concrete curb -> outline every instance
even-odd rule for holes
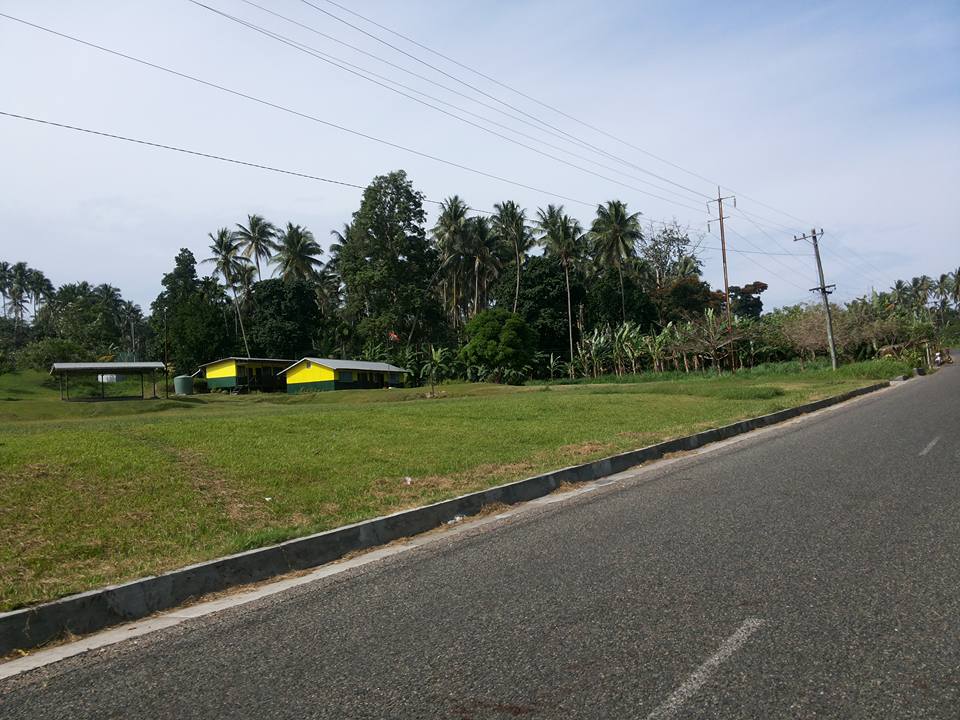
[[[563,483],[588,482],[623,471],[673,452],[686,451],[813,412],[889,386],[887,381],[828,398],[680,438],[435,503],[277,544],[181,568],[175,571],[70,596],[51,602],[0,614],[0,656],[18,649],[34,648],[68,633],[85,634],[174,607],[192,598],[244,584],[258,582],[287,572],[307,569],[336,560],[353,551],[362,550],[431,530],[457,517],[473,515],[491,503],[513,504],[535,499],[553,492]]]

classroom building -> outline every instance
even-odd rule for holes
[[[294,362],[290,359],[229,357],[203,364],[195,375],[201,374],[206,381],[208,389],[214,389],[271,392],[284,390],[286,386],[286,377],[280,373]]]
[[[406,382],[409,371],[387,363],[309,357],[305,357],[280,372],[285,377],[287,393],[292,394],[333,390],[381,388],[403,386]]]

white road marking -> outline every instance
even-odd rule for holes
[[[723,642],[717,652],[706,661],[662,704],[647,716],[647,720],[667,720],[675,715],[684,703],[692,697],[709,679],[721,664],[732,656],[766,621],[762,619],[752,618],[746,620],[734,633]]]
[[[937,436],[919,453],[919,457],[923,457],[938,443],[942,436]]]

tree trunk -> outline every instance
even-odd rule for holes
[[[251,357],[249,348],[246,337],[238,302],[237,301],[237,297],[236,290],[234,290],[234,302],[236,313],[240,328],[244,344],[247,358]]]
[[[473,310],[473,315],[476,316],[479,311],[479,258],[476,258],[474,270],[475,278],[475,292]]]
[[[618,262],[617,266],[621,296],[622,320],[626,324],[625,302],[625,298],[623,281],[622,270],[622,263]]]
[[[515,242],[516,272],[515,298],[513,306],[513,313],[517,312],[519,294],[520,284],[520,250],[519,243]]]
[[[570,286],[568,265],[565,262],[564,267],[566,286],[567,297],[568,315],[569,350],[570,354],[570,377],[573,378],[573,369],[574,355],[573,344],[572,321],[572,310]]]

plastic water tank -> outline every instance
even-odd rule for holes
[[[179,375],[174,378],[174,389],[176,395],[193,395],[193,378],[188,375]]]

